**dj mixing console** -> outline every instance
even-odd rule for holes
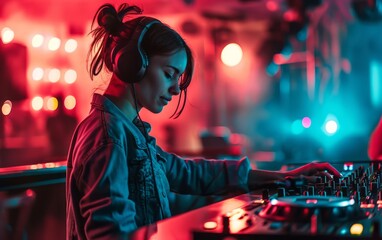
[[[323,179],[315,183],[306,184],[302,182],[288,181],[281,187],[274,186],[262,189],[258,192],[248,193],[200,208],[159,222],[154,225],[143,228],[136,232],[132,239],[152,239],[147,236],[152,235],[153,239],[177,239],[212,240],[217,239],[221,240],[264,239],[270,240],[275,239],[340,239],[366,239],[371,240],[382,239],[382,161],[366,161],[332,164],[344,174],[342,179]],[[298,166],[288,166],[293,168]]]
[[[193,232],[194,239],[374,239],[382,239],[382,233],[381,229],[382,219],[382,162],[374,161],[349,163],[338,164],[338,169],[343,173],[343,178],[337,179],[323,179],[313,184],[307,184],[294,182],[274,189],[264,189],[259,199],[252,200],[241,206],[223,213],[218,218],[204,223],[203,229],[199,229]]]

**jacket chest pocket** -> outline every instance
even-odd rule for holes
[[[155,162],[154,165],[156,166],[155,171],[156,176],[159,178],[166,193],[167,191],[167,194],[170,190],[169,182],[168,182],[166,174],[166,169],[165,165],[166,163],[166,159],[161,156],[162,155],[157,154],[157,161],[153,161]]]
[[[169,192],[169,185],[165,174],[163,161],[158,159],[151,159],[145,150],[140,150],[138,149],[134,158],[129,159],[129,188],[132,189],[131,192],[134,196],[131,196],[140,201],[144,202],[149,199],[156,199],[157,192],[157,188],[163,189],[159,192]]]
[[[150,160],[145,150],[142,150],[138,149],[131,157],[130,155],[128,161],[129,181],[129,189],[132,194],[139,195],[143,195],[144,193],[144,189],[149,176],[150,172],[149,173]]]

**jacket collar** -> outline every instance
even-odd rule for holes
[[[151,129],[151,125],[147,122],[143,122],[143,127],[141,122],[136,118],[131,122],[113,102],[106,97],[98,93],[94,93],[93,96],[92,103],[91,101],[92,109],[90,110],[97,109],[109,113],[115,116],[126,124],[128,128],[132,133],[135,139],[138,148],[143,149],[147,148],[146,143],[146,138],[143,131],[146,131],[147,136]],[[144,125],[144,130],[143,128]]]

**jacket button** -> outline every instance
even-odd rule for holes
[[[163,190],[162,195],[165,199],[166,198],[166,194]]]

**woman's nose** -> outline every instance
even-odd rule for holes
[[[171,85],[170,91],[172,95],[179,95],[180,93],[180,88],[178,83],[175,83],[172,87]]]

